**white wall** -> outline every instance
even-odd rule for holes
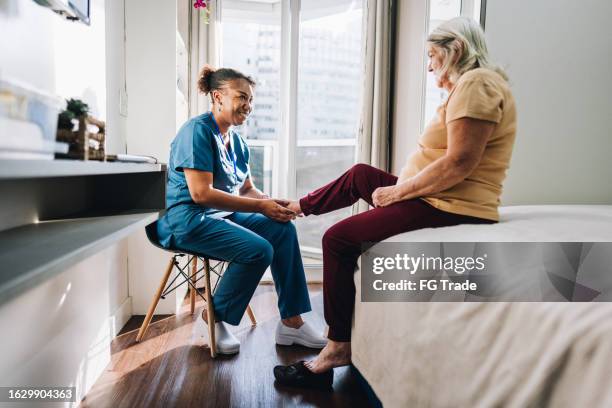
[[[117,282],[117,277],[125,275],[125,243],[111,247],[72,267],[53,278],[1,305],[0,310],[0,324],[3,328],[2,346],[3,350],[0,362],[0,386],[77,386],[77,403],[84,396],[110,361],[110,341],[131,315],[129,300],[126,296],[125,284]]]
[[[102,119],[106,118],[105,63],[105,27],[104,0],[92,0],[92,19],[91,26],[64,20],[49,10],[38,5],[32,1],[0,0],[0,57],[0,75],[20,80],[47,92],[54,93],[64,98],[77,97],[89,104],[92,114]]]
[[[612,204],[612,162],[612,123],[609,119],[612,105],[612,33],[607,24],[612,12],[612,2],[593,0],[581,2],[574,0],[542,0],[535,2],[527,0],[487,0],[486,35],[493,58],[508,69],[518,110],[518,128],[513,157],[502,197],[502,205],[565,203]],[[422,114],[419,100],[422,90],[426,11],[423,0],[402,0],[398,5],[398,27],[395,104],[394,111],[393,171],[397,174],[409,154],[417,146],[419,122]]]
[[[131,315],[131,301],[128,292],[127,257],[127,241],[124,240],[7,303],[0,306],[0,326],[11,334],[3,338],[3,356],[0,360],[0,385],[38,386],[56,384],[77,386],[82,397],[110,360],[110,340]],[[65,20],[48,9],[39,6],[31,0],[0,0],[0,74],[29,84],[47,92],[54,93],[64,98],[74,97],[81,98],[91,106],[92,114],[108,121],[107,142],[117,152],[124,146],[125,132],[119,124],[118,108],[111,97],[107,108],[106,88],[107,80],[112,84],[120,81],[121,62],[117,53],[109,52],[105,40],[106,34],[115,39],[122,37],[122,27],[113,24],[105,18],[105,0],[92,0],[91,26]],[[109,8],[116,1],[107,0]]]
[[[154,156],[163,162],[168,163],[170,144],[176,133],[176,49],[177,9],[176,2],[164,0],[130,0],[126,2],[127,73],[128,106],[127,129],[127,151],[131,154],[141,154]],[[132,235],[128,240],[129,282],[134,314],[145,314],[171,255],[167,252],[159,250],[149,244],[143,230]],[[178,294],[174,293],[159,302],[157,313],[175,313],[186,288],[182,287]]]
[[[131,0],[126,2],[127,26],[127,79],[128,95],[127,148],[129,154],[143,154],[155,156],[161,161],[167,163],[170,143],[176,134],[176,39],[177,15],[176,2],[164,0]]]
[[[107,61],[106,84],[107,110],[107,133],[106,150],[108,154],[127,153],[127,101],[125,55],[124,5],[125,0],[106,0],[106,44],[105,48]],[[124,110],[119,110],[122,103]]]
[[[493,56],[508,69],[517,103],[518,129],[514,155],[502,199],[504,204],[567,203],[612,204],[612,122],[610,118],[612,106],[612,32],[609,27],[609,20],[612,15],[612,2],[600,0],[541,0],[536,2],[527,0],[489,0],[487,4],[486,31]]]

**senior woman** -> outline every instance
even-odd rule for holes
[[[340,221],[327,230],[322,239],[324,271],[324,310],[329,329],[329,342],[317,357],[310,361],[275,367],[274,372],[277,381],[284,384],[329,387],[333,379],[333,367],[350,364],[351,358],[351,324],[355,298],[353,275],[363,243],[380,241],[397,234],[422,228],[450,226],[460,224],[486,224],[498,221],[498,208],[502,185],[511,157],[515,137],[516,123],[515,104],[504,72],[490,62],[483,33],[478,23],[466,18],[457,18],[443,23],[428,36],[427,43],[429,61],[428,70],[434,73],[438,87],[448,90],[448,96],[420,137],[418,149],[409,157],[398,177],[368,165],[357,164],[337,179],[290,204],[289,208],[299,214],[318,215],[349,206],[361,198],[375,208]]]
[[[232,262],[224,274],[213,297],[217,351],[223,354],[233,354],[239,351],[240,343],[225,324],[238,325],[265,270],[270,266],[277,293],[281,319],[276,328],[276,343],[286,345],[297,344],[314,348],[322,348],[328,340],[301,319],[301,315],[311,310],[302,261],[295,228],[291,220],[295,218],[295,213],[287,208],[288,201],[270,199],[254,186],[249,169],[249,151],[246,141],[231,127],[243,124],[252,110],[254,80],[234,69],[205,66],[201,72],[198,83],[199,91],[211,96],[212,110],[189,120],[182,126],[172,143],[169,162],[166,200],[167,212],[158,222],[158,235],[163,246],[187,250]],[[206,321],[206,312],[201,316]]]

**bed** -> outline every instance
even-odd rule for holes
[[[361,303],[359,270],[355,275],[357,291],[352,341],[353,363],[366,380],[385,407],[612,407],[612,303]],[[573,206],[518,206],[500,208],[501,222],[494,225],[468,225],[416,231],[392,237],[386,241],[399,242],[503,241],[530,242],[612,242],[612,206]]]

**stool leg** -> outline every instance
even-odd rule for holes
[[[190,286],[190,311],[191,315],[193,315],[195,310],[196,292],[195,288],[192,286]],[[194,285],[195,286],[197,278],[196,276],[197,272],[197,263],[198,257],[194,255],[192,263],[191,280]]]
[[[257,322],[254,314],[252,310],[250,305],[248,305],[246,311],[251,321],[253,327],[257,325]]]
[[[168,264],[167,268],[156,293],[153,298],[152,303],[151,303],[146,316],[141,326],[138,334],[136,338],[136,342],[140,342],[144,336],[147,330],[157,305],[169,278],[175,262],[175,257],[173,256]]]
[[[214,358],[216,357],[216,350],[215,327],[215,319],[213,307],[211,287],[210,278],[210,264],[208,258],[204,258],[205,288],[205,295],[207,306],[208,329],[209,333],[209,342],[211,357]]]

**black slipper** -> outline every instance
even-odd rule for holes
[[[332,389],[333,379],[333,369],[323,373],[315,374],[306,367],[303,360],[302,360],[287,366],[281,365],[274,367],[274,375],[278,384],[307,388],[313,388],[329,390]]]

